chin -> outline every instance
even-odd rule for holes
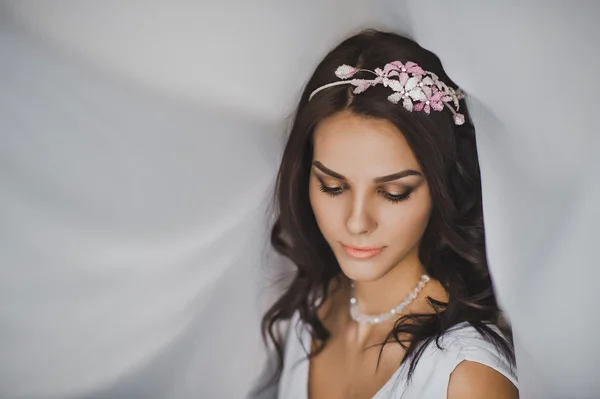
[[[378,280],[387,274],[390,269],[383,267],[380,262],[351,261],[345,260],[339,263],[342,271],[350,280],[364,282],[370,282]]]

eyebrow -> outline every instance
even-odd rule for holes
[[[373,179],[374,183],[384,183],[389,182],[403,178],[409,176],[422,176],[422,173],[411,169],[407,169],[407,170]],[[347,181],[346,177],[326,167],[319,161],[314,161],[312,165],[317,168],[323,173],[334,178],[341,180]]]

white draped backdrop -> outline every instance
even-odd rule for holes
[[[339,40],[363,27],[378,27],[408,34],[440,56],[452,78],[470,94],[481,159],[489,259],[499,297],[514,326],[522,398],[594,398],[600,390],[600,367],[597,227],[600,222],[600,172],[598,108],[600,57],[600,3],[592,0],[520,2],[359,0],[146,2],[141,1],[12,0],[0,2],[0,399],[105,398],[243,398],[266,359],[259,336],[259,317],[279,288],[274,282],[282,272],[267,243],[267,207],[289,117],[307,78],[320,58]]]

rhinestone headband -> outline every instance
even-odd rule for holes
[[[421,111],[429,115],[431,111],[441,111],[446,107],[452,111],[455,125],[462,125],[465,121],[464,115],[459,113],[459,100],[464,98],[465,94],[459,89],[453,89],[440,80],[437,75],[432,72],[423,70],[418,64],[411,62],[392,61],[382,68],[378,68],[373,71],[365,69],[359,69],[345,64],[340,66],[336,69],[335,74],[341,80],[324,85],[313,91],[309,97],[309,101],[319,92],[330,87],[348,84],[355,86],[353,93],[359,94],[365,91],[370,87],[379,84],[394,90],[387,98],[389,101],[395,104],[401,103],[408,112]],[[375,75],[375,79],[349,79],[359,72],[367,72]]]

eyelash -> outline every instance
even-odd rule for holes
[[[409,199],[412,190],[410,190],[403,194],[398,195],[394,195],[384,191],[380,190],[377,191],[382,195],[382,196],[388,200],[393,203],[398,203]]]
[[[378,193],[382,195],[384,198],[393,203],[398,203],[406,200],[410,198],[410,194],[412,193],[412,189],[403,194],[397,195],[391,194],[387,192],[382,190],[378,190]],[[320,191],[332,197],[336,197],[342,194],[346,189],[343,187],[329,187],[322,183],[320,183]]]

